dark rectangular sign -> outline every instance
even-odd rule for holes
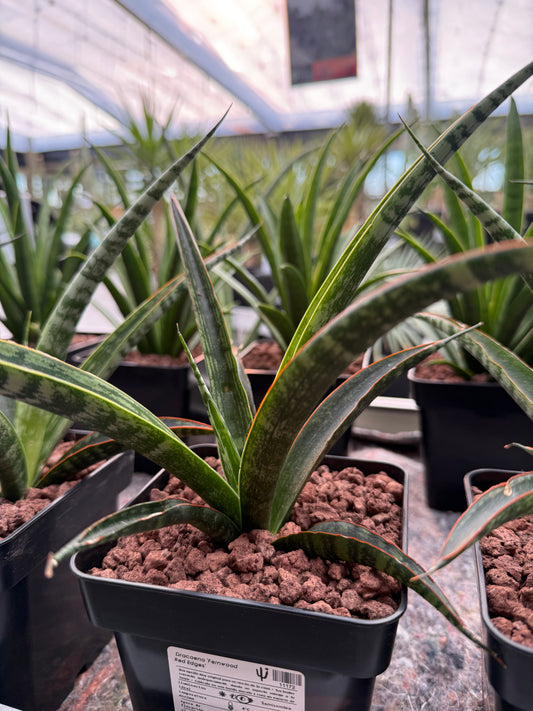
[[[287,0],[287,5],[292,85],[357,76],[356,50],[355,7],[354,0]]]

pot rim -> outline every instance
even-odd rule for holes
[[[80,551],[70,558],[70,567],[74,575],[87,582],[116,587],[153,590],[163,594],[183,596],[190,599],[202,599],[223,605],[238,606],[245,602],[245,607],[267,610],[274,610],[291,615],[304,613],[312,618],[327,620],[331,620],[340,625],[352,625],[356,623],[368,628],[382,626],[398,619],[404,614],[407,606],[407,589],[405,585],[401,585],[401,594],[398,608],[388,616],[372,620],[337,615],[298,608],[292,606],[262,602],[174,588],[147,583],[141,583],[91,575],[82,568],[86,567],[80,559],[88,556],[101,558],[100,551],[104,548],[112,548],[113,541],[86,551]],[[404,486],[402,509],[403,513],[402,530],[402,551],[408,553],[408,514],[407,510],[408,496],[408,479],[407,472],[396,464],[378,460],[363,459],[338,455],[326,455],[331,460],[348,460],[359,469],[359,464],[370,465],[378,471],[383,470],[389,473],[396,473]],[[128,505],[136,502],[137,498],[142,497],[166,472],[162,469],[148,481],[139,494]],[[199,444],[196,448],[216,447],[216,445]]]
[[[533,657],[533,648],[519,643],[502,633],[493,623],[489,613],[482,556],[479,541],[474,544],[474,555],[476,567],[476,578],[483,622],[487,627],[493,637],[497,639],[499,643],[510,646],[513,649],[522,654],[531,654]],[[523,473],[517,470],[490,468],[480,468],[471,471],[464,475],[464,479],[465,491],[469,505],[473,502],[472,492],[473,480],[476,475],[489,473],[503,476],[501,483],[512,476]]]

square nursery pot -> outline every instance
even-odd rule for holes
[[[71,690],[78,674],[93,661],[109,639],[109,632],[95,628],[88,623],[77,581],[66,566],[60,567],[52,579],[48,580],[43,575],[48,552],[56,551],[81,530],[97,519],[117,509],[117,495],[130,483],[133,467],[133,454],[127,453],[113,457],[7,537],[0,541],[0,703],[27,711],[55,711]]]
[[[339,711],[343,709],[370,710],[375,678],[389,666],[398,622],[406,607],[407,596],[404,588],[398,610],[384,619],[360,620],[289,607],[92,576],[87,571],[101,562],[110,545],[75,555],[70,564],[80,581],[90,619],[94,624],[114,631],[134,711],[171,711],[214,708],[233,709],[261,708],[267,711]],[[325,461],[336,468],[352,464],[366,473],[384,471],[404,484],[403,548],[407,540],[406,504],[407,498],[406,476],[402,470],[392,465],[329,456]],[[150,487],[165,485],[168,475],[162,471],[138,498],[147,499]],[[214,451],[204,448],[200,455]]]
[[[122,390],[145,406],[159,417],[187,417],[189,412],[188,365],[160,365],[156,363],[145,364],[123,359],[107,381]],[[70,350],[69,360],[73,365],[80,365],[85,360],[100,341],[96,340],[85,346],[80,346]]]
[[[500,664],[488,653],[484,651],[484,668],[489,682],[494,691],[495,711],[530,711],[533,707],[533,648],[515,642],[498,630],[491,620],[488,608],[484,571],[480,546],[477,542],[474,547],[476,570],[484,638],[486,644],[502,660],[504,667]],[[469,503],[473,500],[472,487],[477,487],[483,491],[495,485],[503,483],[518,472],[506,470],[480,469],[468,473],[464,479],[465,492]]]
[[[467,505],[462,479],[468,472],[481,467],[509,468],[519,470],[531,470],[531,457],[517,448],[505,449],[505,445],[513,441],[530,442],[533,435],[533,423],[523,411],[499,384],[492,382],[485,383],[473,382],[449,383],[418,378],[412,369],[408,375],[420,413],[423,461],[425,466],[425,484],[427,503],[432,509],[462,511]]]
[[[189,373],[190,369],[188,365],[162,365],[155,363],[145,364],[127,360],[122,360],[107,381],[135,399],[159,417],[189,417]],[[80,366],[102,339],[93,339],[88,345],[73,347],[70,352],[69,360],[73,365]],[[135,470],[152,474],[158,472],[158,467],[145,457],[135,452]],[[74,422],[73,430],[81,433],[86,431]]]

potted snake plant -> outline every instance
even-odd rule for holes
[[[136,709],[173,704],[169,664],[197,668],[203,663],[228,670],[250,661],[264,674],[287,655],[279,645],[279,626],[287,621],[283,607],[224,599],[222,620],[207,606],[209,595],[87,575],[89,569],[107,550],[90,551],[96,545],[107,545],[120,535],[189,520],[229,546],[244,531],[263,529],[275,532],[283,525],[304,485],[333,439],[395,375],[444,343],[419,346],[392,355],[361,370],[316,407],[337,373],[386,330],[429,303],[506,274],[533,268],[533,247],[513,243],[468,253],[405,276],[353,301],[354,276],[369,257],[368,250],[378,250],[434,173],[424,156],[386,197],[333,270],[303,319],[286,351],[285,363],[253,419],[252,402],[246,391],[246,381],[233,354],[223,318],[195,242],[177,205],[173,204],[184,265],[202,339],[211,390],[199,379],[216,436],[224,478],[193,452],[153,414],[105,381],[45,354],[12,343],[0,342],[0,391],[30,404],[76,419],[116,440],[119,447],[134,447],[195,490],[208,505],[204,506],[171,497],[138,504],[98,523],[61,550],[53,560],[60,561],[76,550],[85,550],[77,565],[93,620],[104,627],[116,628]],[[298,643],[305,659],[279,670],[281,683],[297,685],[303,668],[310,703],[323,703],[333,685],[349,698],[360,691],[368,708],[371,696],[368,679],[386,668],[398,613],[384,617],[385,627],[308,610],[295,610],[296,627],[323,631],[324,649],[308,642]],[[321,553],[328,559],[358,560],[392,574],[431,601],[453,624],[470,636],[433,581],[412,580],[424,570],[395,546],[361,526],[337,522],[311,532],[292,533],[276,541],[275,547]],[[533,71],[529,66],[496,90],[442,136],[432,149],[444,161],[488,113]],[[263,627],[267,650],[262,654],[245,616],[258,606],[269,622]],[[185,619],[209,632],[209,649],[202,654],[203,642],[188,635],[181,642],[176,627],[186,630]],[[155,640],[150,618],[160,608],[172,612],[172,626],[165,617],[161,640]],[[134,615],[135,620],[124,621],[126,590],[134,596],[136,610],[149,606],[152,615]],[[355,643],[336,667],[339,636]],[[368,632],[370,627],[381,627],[380,640],[369,655]],[[222,650],[219,644],[237,638],[239,651]],[[179,697],[186,691],[178,678],[174,677]],[[363,660],[362,671],[354,667],[355,658]],[[212,636],[210,625],[216,625],[221,634]],[[177,635],[169,645],[168,630]],[[157,603],[150,602],[155,591]]]
[[[194,285],[199,312],[207,321],[203,343],[207,364],[211,363],[210,383],[223,383],[209,394],[200,380],[217,437],[218,453],[227,478],[223,478],[146,409],[109,384],[53,358],[10,343],[0,343],[2,388],[49,409],[67,407],[90,426],[96,425],[127,448],[132,445],[192,487],[210,506],[171,497],[139,503],[95,524],[57,554],[56,561],[119,536],[180,522],[193,522],[221,545],[231,545],[242,531],[262,529],[276,531],[283,525],[297,496],[323,456],[333,436],[394,376],[445,342],[415,347],[380,360],[349,379],[315,409],[317,397],[332,379],[331,363],[339,370],[348,362],[354,349],[373,337],[352,327],[367,315],[382,313],[387,327],[420,304],[458,287],[457,275],[462,272],[464,288],[470,288],[472,273],[488,278],[533,261],[533,247],[490,250],[426,269],[374,293],[371,299],[357,300],[310,339],[281,372],[252,421],[250,401],[241,382],[221,313],[217,314],[214,294],[208,291],[208,277],[182,216],[178,215],[181,235],[192,263],[187,275]],[[109,546],[85,553],[78,569],[93,622],[116,631],[135,709],[152,709],[157,699],[164,698],[167,706],[184,694],[191,679],[179,675],[179,661],[229,666],[250,663],[275,669],[281,679],[305,680],[309,703],[339,704],[336,692],[328,698],[327,687],[343,678],[347,698],[370,706],[373,677],[386,668],[392,651],[391,643],[404,602],[383,620],[358,620],[306,610],[294,610],[299,652],[312,649],[309,638],[300,637],[309,622],[313,638],[318,630],[326,646],[304,659],[283,655],[266,632],[294,623],[279,606],[237,601],[146,584],[89,575],[89,571],[107,554]],[[425,597],[469,637],[453,608],[432,581],[412,584],[412,577],[425,571],[399,548],[364,527],[344,521],[324,523],[312,532],[290,533],[272,543],[280,550],[302,549],[312,556],[320,554],[330,560],[358,561],[390,573]],[[217,619],[222,605],[224,619],[215,623],[228,647],[202,639]],[[257,650],[257,639],[248,635],[250,625],[263,629],[268,652]],[[355,651],[350,658],[332,654],[341,636]],[[41,383],[32,396],[25,386],[30,376]],[[148,618],[133,612],[141,606],[151,608]],[[402,305],[401,313],[392,314],[391,304]],[[311,378],[317,388],[300,387]],[[250,608],[251,620],[238,625]],[[184,636],[180,636],[169,620],[173,618]],[[373,318],[375,333],[384,327]],[[474,270],[465,276],[463,268],[466,263]],[[49,397],[52,391],[63,393],[63,397]],[[172,692],[171,677],[179,687]],[[173,671],[169,672],[169,652]]]
[[[419,366],[408,375],[420,413],[427,499],[430,506],[439,509],[465,510],[466,502],[462,481],[465,473],[480,466],[523,468],[530,466],[527,455],[519,449],[508,451],[503,446],[510,440],[527,438],[531,425],[527,416],[513,399],[462,344],[450,344],[435,362]],[[467,169],[456,154],[459,178],[441,167],[437,168],[443,181],[449,216],[446,222],[433,215],[428,215],[440,233],[448,254],[457,253],[484,243],[488,234],[490,239],[515,239],[532,234],[532,228],[526,224],[525,213],[524,152],[520,118],[512,98],[507,119],[506,156],[502,203],[502,216],[508,225],[501,225],[495,210],[483,203],[473,191]],[[481,323],[481,330],[512,350],[528,364],[533,365],[533,333],[531,319],[533,312],[533,294],[527,283],[517,274],[483,287],[469,294],[458,295],[447,302],[448,314],[461,323],[471,325]],[[435,259],[435,253],[408,236],[404,236],[428,262]],[[435,380],[432,374],[437,367],[439,372]]]
[[[73,422],[59,414],[51,415],[26,404],[7,390],[0,402],[0,480],[1,494],[0,519],[0,620],[0,702],[25,709],[54,711],[69,692],[80,669],[92,661],[109,636],[85,623],[82,598],[71,577],[62,573],[48,585],[42,586],[42,566],[50,547],[67,542],[82,521],[89,522],[116,509],[118,493],[127,485],[132,473],[132,457],[124,454],[117,456],[72,488],[65,482],[88,466],[117,454],[117,446],[93,436],[83,440],[65,454],[48,470],[45,465]],[[65,359],[78,320],[95,288],[124,245],[169,186],[205,143],[205,138],[187,154],[175,162],[135,203],[58,294],[56,304],[30,332],[36,339],[36,352],[48,353],[61,360]],[[123,356],[184,289],[183,277],[176,277],[158,291],[113,333],[113,345],[105,341],[83,367],[104,376],[110,373]],[[17,273],[21,274],[23,257],[28,256],[17,247]],[[188,424],[185,432],[205,431],[206,426]],[[10,194],[10,214],[16,214],[14,191]],[[60,496],[44,508],[48,494]],[[168,424],[179,429],[183,423],[173,418]],[[29,508],[28,517],[22,514],[22,508]]]

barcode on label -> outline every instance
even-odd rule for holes
[[[300,674],[286,671],[273,669],[272,674],[273,681],[280,682],[297,686],[302,686],[302,675]]]

